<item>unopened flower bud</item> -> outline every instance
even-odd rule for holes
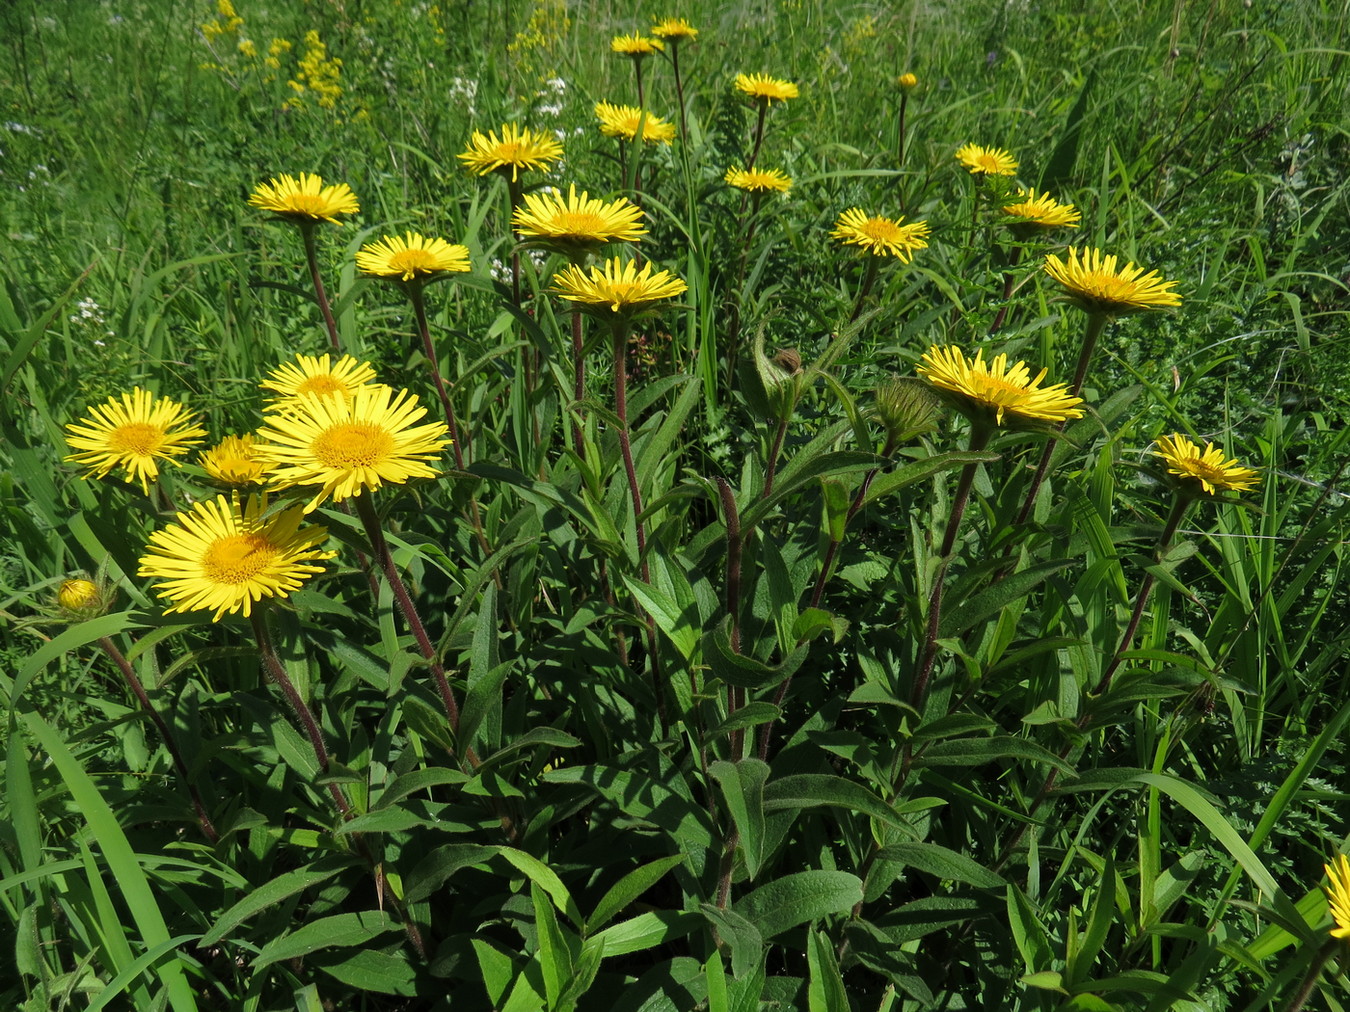
[[[89,617],[102,612],[105,606],[104,596],[97,585],[89,580],[81,578],[72,578],[62,582],[57,591],[57,602],[62,610],[75,616]]]
[[[916,88],[918,84],[918,79],[916,75],[912,73],[903,73],[897,80],[898,85],[906,92],[910,92]]]
[[[942,402],[930,386],[920,380],[905,377],[886,380],[879,385],[876,392],[876,411],[887,432],[888,441],[898,444],[935,430],[937,418],[942,408]]]

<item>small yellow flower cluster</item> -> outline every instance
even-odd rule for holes
[[[542,80],[556,75],[559,52],[572,24],[567,12],[567,0],[534,0],[534,7],[526,27],[507,45],[507,51],[515,60],[521,73],[528,77],[536,75]]]
[[[221,37],[237,33],[244,23],[244,19],[238,15],[231,0],[217,0],[217,16],[214,20],[205,23],[200,26],[202,32],[209,41],[213,41]]]
[[[306,92],[313,93],[317,106],[327,110],[336,110],[339,98],[344,94],[340,82],[343,60],[336,58],[329,58],[326,46],[315,29],[305,34],[305,51],[299,62],[297,77],[287,83],[296,94],[285,104],[290,108],[298,108],[303,105]]]
[[[270,83],[275,80],[275,72],[282,67],[281,57],[292,50],[292,44],[289,40],[278,37],[274,37],[268,47],[268,54],[264,59],[264,66],[270,71],[264,77],[265,81]]]

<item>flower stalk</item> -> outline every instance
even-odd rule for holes
[[[322,314],[332,349],[340,352],[340,343],[337,326],[318,266],[315,234],[318,222],[301,221],[297,223],[302,236],[307,263],[318,304]]]

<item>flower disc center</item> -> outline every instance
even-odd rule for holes
[[[277,548],[266,538],[257,534],[240,534],[219,538],[213,541],[205,552],[201,562],[205,576],[211,581],[218,584],[241,584],[249,581],[268,566],[278,553]]]
[[[108,436],[108,447],[115,453],[142,456],[150,456],[161,449],[165,440],[163,427],[144,422],[129,422],[118,426]]]
[[[560,234],[587,236],[603,233],[606,228],[606,221],[598,215],[592,212],[570,211],[562,211],[555,215],[552,225]]]
[[[389,267],[394,271],[401,273],[406,277],[419,271],[430,272],[439,269],[434,258],[425,249],[407,249],[395,253],[389,260]]]
[[[327,396],[337,392],[346,392],[348,388],[346,384],[338,380],[330,374],[319,374],[308,377],[295,388],[295,395],[313,394],[320,396]]]
[[[327,467],[342,469],[376,466],[388,458],[394,447],[394,439],[384,427],[363,423],[343,423],[327,428],[314,442],[311,448],[315,457]]]

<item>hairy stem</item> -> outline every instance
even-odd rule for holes
[[[318,264],[315,235],[317,223],[303,223],[299,225],[302,236],[307,262],[316,296],[327,330],[331,346],[334,351],[340,351],[340,344],[337,327],[323,283]]]

